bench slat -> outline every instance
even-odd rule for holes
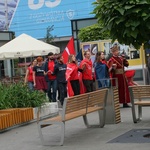
[[[135,105],[148,106],[150,106],[150,101],[138,101],[134,102]]]
[[[75,111],[79,111],[78,110],[86,108],[87,104],[88,94],[81,94],[83,95],[78,95],[73,97],[67,98],[67,102],[66,111],[65,113],[67,114]],[[86,109],[85,112],[86,114]]]

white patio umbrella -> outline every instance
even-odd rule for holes
[[[11,41],[0,47],[0,60],[11,59],[20,58],[18,57],[23,58],[36,56],[40,56],[47,55],[49,52],[58,53],[60,52],[60,48],[46,43],[42,41],[36,39],[30,36],[25,34],[21,34],[21,35],[17,37]]]

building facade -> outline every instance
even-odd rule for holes
[[[71,20],[82,20],[86,19],[86,21],[82,27],[84,27],[88,25],[92,25],[88,22],[88,18],[92,18],[95,16],[94,15],[90,13],[93,11],[93,7],[92,3],[96,1],[94,0],[71,0],[73,1],[67,0],[52,0],[54,1],[48,0],[1,0],[0,5],[0,30],[7,30],[14,31],[16,36],[18,36],[23,33],[27,34],[35,38],[39,39],[43,39],[47,36],[46,35],[47,28],[53,26],[53,30],[51,33],[55,38],[54,42],[57,42],[58,46],[63,48],[62,44],[61,46],[61,41],[65,42],[69,41],[69,40],[72,35],[72,29]]]

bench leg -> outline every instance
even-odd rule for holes
[[[104,110],[98,110],[99,124],[94,124],[96,125],[92,124],[93,125],[89,124],[88,120],[87,115],[84,115],[83,117],[84,123],[87,128],[94,127],[102,127],[100,128],[104,127],[105,123],[105,119],[106,111]]]
[[[139,106],[138,104],[138,119],[141,120],[142,120],[142,106]]]
[[[99,113],[100,126],[101,128],[104,127],[105,123],[106,113],[106,109],[102,110],[100,110],[98,111]]]
[[[88,118],[87,120],[87,115],[84,115],[83,118],[84,123],[87,128],[89,127]]]
[[[131,107],[132,111],[132,115],[133,121],[135,123],[137,123],[136,113],[135,109],[135,105],[133,103],[132,105],[132,109]]]
[[[65,130],[65,122],[52,122],[54,121],[50,122],[46,121],[48,122],[39,122],[38,125],[38,129],[40,140],[41,138],[42,145],[61,145],[62,146],[64,142]],[[60,125],[61,127],[61,133],[60,142],[51,142],[45,141],[42,133],[42,125],[53,125],[51,124],[56,125]]]
[[[136,110],[135,111],[134,98],[133,98],[133,94],[131,94],[131,104],[132,104],[131,110],[132,110],[132,118],[133,118],[133,121],[134,123],[137,123],[138,120],[136,116]],[[130,89],[131,90],[131,89]],[[130,92],[131,92],[131,91]]]

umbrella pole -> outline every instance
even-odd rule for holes
[[[25,70],[24,74],[26,71],[27,67],[26,60],[26,56],[25,59]]]

